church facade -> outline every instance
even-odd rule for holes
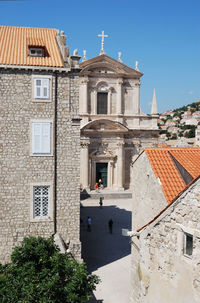
[[[135,156],[146,146],[156,145],[158,133],[157,122],[156,102],[155,97],[152,104],[152,114],[148,115],[141,112],[140,105],[140,79],[143,74],[137,69],[133,69],[123,64],[120,57],[116,60],[106,55],[103,50],[98,57],[87,60],[84,56],[83,61],[80,65],[81,69],[79,76],[80,81],[79,90],[79,106],[81,122],[81,181],[81,189],[93,189],[96,182],[101,179],[105,188],[116,190],[121,190],[130,188],[132,184],[130,170],[131,164]]]

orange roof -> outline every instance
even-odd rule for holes
[[[41,66],[54,67],[63,67],[63,62],[59,50],[56,39],[57,33],[57,29],[28,28],[22,27],[18,27],[0,26],[0,64],[3,65]],[[28,56],[28,46],[40,46],[45,48],[48,55],[45,57],[34,57]]]
[[[193,178],[197,178],[200,174],[200,147],[152,147],[150,148],[146,148],[145,152],[149,160],[156,177],[160,179],[161,183],[161,187],[166,199],[169,205],[187,186],[184,181],[171,156],[172,155],[181,165]]]

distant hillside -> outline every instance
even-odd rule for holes
[[[182,107],[173,110],[169,110],[159,115],[158,124],[160,131],[160,138],[165,139],[176,139],[180,137],[184,137],[189,138],[195,137],[195,130],[197,126],[200,121],[200,100],[197,100],[197,101]]]

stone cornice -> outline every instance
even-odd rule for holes
[[[72,69],[68,67],[64,68],[53,67],[37,66],[32,66],[16,65],[0,65],[0,69],[6,69],[4,70],[8,69],[23,70],[42,71],[47,71],[51,72],[50,71],[63,73],[64,72],[70,72],[71,70]]]

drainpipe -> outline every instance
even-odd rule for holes
[[[54,116],[54,223],[53,234],[54,236],[57,232],[57,84],[58,80],[57,77],[57,71],[55,74],[55,98],[54,103],[55,101]]]

